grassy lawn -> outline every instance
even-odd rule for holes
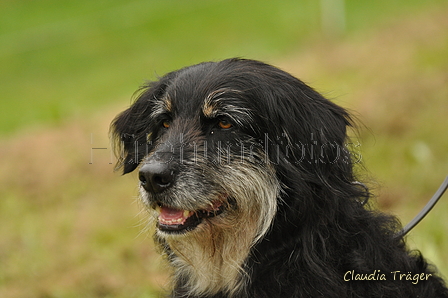
[[[0,15],[0,79],[2,107],[0,116],[0,133],[10,133],[37,123],[46,123],[58,124],[68,117],[87,113],[128,97],[143,81],[177,68],[206,60],[214,60],[235,56],[240,56],[266,60],[270,60],[308,48],[314,41],[322,38],[320,1],[259,1],[252,0],[244,1],[228,0],[206,1],[195,0],[185,1],[166,0],[140,1],[64,1],[47,0],[43,1],[6,1],[1,4]],[[346,35],[368,31],[378,23],[395,16],[409,14],[429,6],[435,6],[444,0],[434,0],[429,4],[423,0],[379,1],[346,1]]]
[[[145,229],[145,217],[136,198],[136,175],[122,176],[113,173],[113,163],[107,137],[108,125],[113,117],[128,105],[132,94],[143,81],[192,63],[238,56],[265,60],[293,73],[345,107],[354,110],[362,122],[358,135],[363,161],[369,171],[363,175],[377,195],[379,208],[397,214],[406,224],[421,209],[448,173],[448,141],[446,130],[448,108],[448,7],[443,0],[425,1],[346,1],[344,35],[337,37],[322,31],[320,1],[242,1],[230,0],[204,1],[57,1],[5,1],[0,4],[0,157],[0,297],[159,297],[167,274],[152,246],[151,236]],[[409,235],[410,246],[417,247],[448,277],[448,198],[446,194],[437,207]]]

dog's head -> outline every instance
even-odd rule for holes
[[[157,227],[157,237],[170,245],[171,249],[182,241],[198,243],[197,247],[204,247],[211,238],[214,251],[221,246],[217,242],[236,242],[237,251],[243,251],[238,260],[231,256],[237,268],[247,256],[249,248],[266,234],[275,219],[288,221],[290,210],[300,210],[303,219],[309,216],[310,201],[316,198],[321,191],[339,192],[347,188],[339,186],[353,183],[351,156],[344,143],[346,139],[346,128],[351,122],[345,110],[332,103],[298,79],[272,66],[252,60],[230,59],[219,62],[208,62],[188,67],[168,74],[144,87],[134,104],[118,116],[112,124],[112,132],[117,144],[119,160],[117,166],[127,173],[139,168],[140,190],[142,199],[147,206]],[[290,193],[299,194],[298,198],[292,198]],[[227,251],[231,255],[237,252]]]

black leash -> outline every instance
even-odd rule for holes
[[[420,212],[399,232],[395,235],[395,238],[403,237],[419,223],[431,210],[442,196],[447,189],[448,187],[448,176],[447,176],[442,184],[430,200]]]

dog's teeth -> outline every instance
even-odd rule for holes
[[[157,212],[158,213],[160,214],[161,212],[161,207],[160,206],[156,206],[155,209]]]
[[[186,210],[184,210],[183,215],[184,218],[188,218],[190,215],[190,211]]]
[[[174,224],[182,224],[183,220],[182,218],[177,218],[179,219],[171,219],[166,221],[165,224],[171,225]]]

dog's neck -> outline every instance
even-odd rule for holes
[[[168,244],[171,251],[169,256],[170,264],[174,270],[174,287],[188,293],[188,295],[214,295],[220,292],[226,294],[231,297],[244,290],[245,286],[247,285],[248,277],[243,268],[244,263],[248,256],[253,243],[249,239],[256,237],[247,237],[247,233],[251,233],[250,229],[242,228],[236,234],[232,235],[222,230],[213,229],[213,234],[210,233],[209,237],[198,237],[198,233],[181,239],[168,239]]]

